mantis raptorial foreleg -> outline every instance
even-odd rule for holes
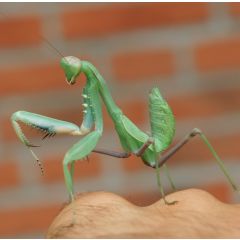
[[[37,161],[43,175],[43,171],[41,163],[38,158],[32,150],[31,148],[34,147],[38,147],[38,146],[31,143],[30,142],[22,131],[21,126],[20,128],[19,122],[27,125],[40,131],[45,134],[43,138],[54,136],[56,134],[82,135],[86,134],[90,131],[87,129],[83,129],[72,123],[52,118],[29,112],[23,111],[18,111],[13,114],[11,118],[12,124],[15,131],[20,140],[28,147],[34,157]]]
[[[32,113],[24,111],[18,111],[12,115],[12,123],[15,130],[19,138],[27,147],[31,148],[36,146],[29,142],[29,141],[24,134],[21,129],[19,122],[23,123],[39,130],[43,132],[46,135],[43,137],[46,137],[57,134],[80,135],[84,135],[91,131],[85,128],[83,129],[72,123]],[[97,130],[90,133],[73,146],[66,154],[64,160],[64,172],[68,190],[72,201],[73,199],[73,188],[72,179],[74,171],[74,166],[75,160],[83,159],[94,149],[101,135],[101,133]],[[36,156],[31,149],[30,149],[34,157],[39,163],[40,167],[41,167],[39,160]],[[70,164],[70,172],[68,169],[68,164]]]
[[[80,135],[84,135],[88,133],[90,129],[82,129],[80,128],[76,125],[72,123],[52,118],[37,114],[29,112],[23,111],[18,111],[13,114],[11,118],[13,126],[19,138],[26,146],[30,147],[35,146],[30,143],[25,136],[21,130],[21,128],[17,122],[21,122],[44,133],[46,135],[43,137],[49,137],[56,134]]]

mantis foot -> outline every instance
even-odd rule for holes
[[[165,198],[163,199],[165,204],[168,205],[174,205],[179,202],[177,201],[170,201],[172,202],[167,201]]]

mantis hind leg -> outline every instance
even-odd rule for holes
[[[147,141],[135,152],[135,156],[136,155],[141,157],[143,155],[145,151],[150,145],[154,143],[154,138],[150,137],[149,137]],[[170,183],[171,187],[173,190],[174,192],[176,189],[175,185],[171,177],[168,169],[166,164],[164,164],[164,170]],[[161,185],[160,180],[160,170],[158,173],[159,178],[158,181],[158,185]],[[163,194],[163,188],[161,191],[161,194]]]
[[[170,202],[166,200],[165,194],[163,186],[161,182],[160,173],[160,166],[156,163],[158,163],[158,158],[157,153],[155,147],[155,142],[153,142],[153,147],[155,154],[156,169],[157,183],[163,200],[166,205],[172,205],[178,202],[176,201],[174,201]],[[169,173],[167,171],[168,175],[167,173],[168,178],[170,178],[170,183],[172,183],[171,186],[173,183],[171,178],[170,177]],[[174,187],[175,189],[175,186],[173,185]],[[165,167],[166,169],[166,164]]]
[[[153,149],[154,149],[156,165],[158,167],[154,167],[156,168],[157,182],[160,192],[165,204],[170,205],[174,204],[178,201],[168,202],[165,197],[165,193],[161,182],[160,173],[160,166],[158,166],[157,161],[158,163],[158,159],[157,152],[155,146],[155,139],[151,137],[149,137],[149,139],[135,152],[135,156],[136,155],[141,157],[144,153],[147,148],[152,144],[153,144]],[[174,190],[175,192],[176,188],[171,177],[167,167],[165,163],[164,165],[164,169],[166,173],[168,179],[173,190]]]
[[[163,154],[157,164],[153,167],[155,168],[163,166],[169,158],[173,155],[195,136],[199,135],[203,141],[207,146],[215,158],[220,168],[221,169],[228,180],[230,184],[235,191],[239,191],[237,187],[227,171],[225,167],[223,162],[217,154],[216,152],[206,137],[202,132],[200,129],[195,128],[181,140],[172,148],[164,155]]]
[[[168,168],[166,164],[163,165],[164,170],[169,182],[171,187],[173,191],[173,192],[177,190],[177,189],[171,176]]]

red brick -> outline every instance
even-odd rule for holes
[[[17,167],[16,163],[10,161],[8,162],[4,162],[0,164],[0,188],[8,188],[18,186],[20,182],[20,175],[18,169],[18,165]]]
[[[125,159],[124,158],[122,162],[123,166],[123,169],[126,171],[135,172],[133,171],[147,170],[149,167],[144,164],[141,158],[133,155],[130,157]]]
[[[234,2],[235,3],[231,2],[233,3],[227,3],[228,6],[231,14],[235,17],[239,17],[240,15],[240,3]]]
[[[174,74],[175,69],[174,54],[169,50],[161,49],[163,50],[154,49],[156,50],[146,50],[139,52],[129,52],[123,53],[116,55],[113,59],[113,70],[116,78],[121,81],[126,81],[133,80],[137,81],[142,79],[143,80],[153,77],[170,76]]]
[[[66,12],[62,15],[63,29],[64,35],[68,38],[77,38],[100,37],[120,32],[129,31],[136,29],[150,28],[155,27],[178,25],[187,23],[191,23],[205,21],[208,16],[208,5],[204,3],[131,3],[117,3],[88,8],[81,8]]]
[[[194,93],[195,94],[187,94],[183,96],[179,96],[173,97],[167,100],[172,109],[177,121],[183,119],[194,117],[194,118],[201,117],[210,117],[219,115],[230,112],[237,112],[239,108],[240,104],[240,89],[236,88],[237,89],[232,89],[215,91],[198,94]]]
[[[3,79],[0,84],[0,92],[1,96],[15,94],[32,93],[40,91],[45,91],[51,89],[57,89],[67,87],[65,80],[64,74],[59,65],[57,64],[42,64],[40,65],[36,65],[3,69],[0,70],[0,79]]]
[[[42,28],[41,21],[40,17],[36,16],[24,16],[12,17],[10,18],[6,16],[1,16],[0,21],[0,48],[13,47],[36,45],[40,44],[42,41],[41,34],[42,36]]]
[[[201,189],[205,190],[210,193],[218,199],[223,202],[230,203],[232,202],[232,194],[233,192],[226,183],[220,183],[222,182],[218,183],[217,183],[204,186],[200,187]]]
[[[75,167],[74,178],[77,179],[89,178],[94,177],[98,177],[101,173],[101,164],[99,155],[93,153],[89,155],[89,163],[86,159],[86,161],[78,161],[75,163]],[[59,157],[54,157],[54,159],[49,159],[45,161],[44,162],[44,170],[45,174],[43,175],[42,179],[45,183],[49,183],[59,181],[64,181],[63,168],[63,164],[62,164],[64,156],[57,156]]]
[[[230,69],[238,69],[240,66],[240,34],[228,38],[214,39],[207,42],[204,42],[198,45],[194,50],[195,62],[198,69],[203,72],[218,71]]]
[[[1,219],[5,220],[0,222],[0,232],[1,236],[8,237],[15,236],[19,234],[25,234],[37,232],[44,231],[46,232],[53,219],[57,214],[62,207],[59,205],[51,205],[47,206],[37,206],[29,208],[16,209],[6,210],[1,209],[0,212]]]

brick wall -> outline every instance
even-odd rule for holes
[[[0,142],[0,219],[0,236],[29,237],[43,236],[50,222],[67,200],[67,192],[63,181],[62,160],[65,152],[79,138],[58,136],[44,141],[41,148],[36,150],[43,163],[45,175],[41,176],[40,171],[30,153],[19,141],[15,135],[9,121],[11,114],[18,110],[26,110],[80,124],[82,118],[81,89],[84,83],[84,77],[75,85],[70,87],[66,84],[62,71],[59,66],[60,57],[48,46],[40,36],[44,36],[65,55],[72,55],[92,61],[105,78],[117,103],[129,117],[143,130],[149,131],[148,106],[148,90],[157,85],[171,106],[176,117],[176,133],[175,142],[195,127],[201,128],[209,138],[238,184],[240,184],[239,142],[240,136],[239,114],[240,106],[240,4],[204,3],[113,4],[51,3],[6,4],[0,3]],[[126,197],[138,205],[150,204],[159,198],[154,171],[143,164],[139,158],[117,159],[91,154],[89,162],[78,162],[76,166],[75,187],[77,192],[102,190],[111,191]],[[172,175],[179,190],[191,187],[206,189],[224,202],[235,202],[240,199],[233,193],[210,153],[200,140],[196,138],[172,158],[169,164]],[[116,150],[121,149],[110,119],[104,108],[104,119],[105,127],[104,134],[98,146]],[[29,132],[33,142],[39,142],[39,135]],[[166,190],[170,191],[168,181],[163,177]]]

